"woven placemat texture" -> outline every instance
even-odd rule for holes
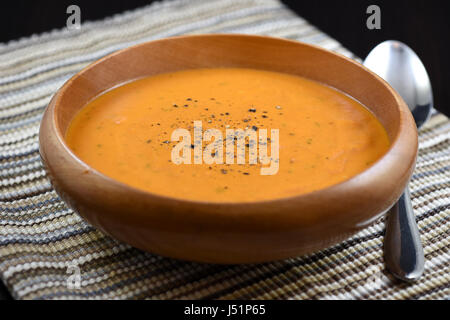
[[[66,80],[91,62],[116,50],[141,42],[169,36],[198,33],[238,33],[263,34],[305,41],[354,57],[338,43],[275,0],[191,1],[178,0],[158,3],[98,22],[83,24],[80,30],[61,30],[0,45],[0,276],[14,297],[21,299],[104,298],[142,298],[181,299],[185,298],[244,299],[429,299],[450,297],[450,120],[436,112],[420,133],[420,152],[416,169],[410,187],[426,256],[425,275],[415,284],[400,283],[391,277],[384,267],[382,250],[384,225],[383,219],[344,242],[320,252],[288,260],[265,264],[224,266],[180,261],[146,253],[110,238],[85,222],[62,202],[53,189],[43,169],[38,152],[38,133],[41,116],[52,96]],[[81,268],[81,288],[68,288],[67,281],[74,264]]]

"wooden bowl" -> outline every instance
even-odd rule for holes
[[[407,184],[414,168],[418,145],[416,126],[408,109],[401,97],[383,80],[359,64],[340,55],[304,43],[261,36],[233,35],[199,35],[164,39],[141,44],[112,54],[92,64],[75,75],[56,93],[45,112],[39,133],[40,153],[53,186],[64,201],[91,224],[114,237],[141,249],[165,256],[195,261],[219,263],[252,263],[293,257],[327,247],[341,241],[370,224],[394,204]],[[64,140],[66,130],[75,113],[90,100],[105,90],[129,80],[160,73],[200,67],[240,67],[270,70],[298,75],[318,81],[336,88],[359,100],[375,114],[387,130],[392,144],[387,154],[368,169],[347,181],[315,192],[276,200],[241,203],[215,203],[174,199],[139,190],[107,177],[85,164],[69,149]]]

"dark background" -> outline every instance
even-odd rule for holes
[[[402,41],[409,45],[419,56],[423,61],[431,77],[433,88],[436,108],[450,116],[450,92],[446,86],[450,81],[450,60],[449,56],[450,14],[448,0],[343,0],[339,1],[331,0],[284,0],[282,1],[301,16],[339,41],[357,55],[363,58],[377,44],[385,40],[394,39]],[[67,19],[66,8],[72,4],[80,5],[82,22],[89,20],[97,20],[127,10],[133,9],[154,2],[147,0],[88,0],[30,1],[20,0],[8,1],[2,0],[0,6],[0,42],[5,42],[38,33],[64,27]],[[375,4],[381,7],[381,30],[367,30],[366,25],[366,9],[370,4]],[[0,282],[0,298],[11,298]]]

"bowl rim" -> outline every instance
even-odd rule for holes
[[[284,38],[261,35],[223,33],[219,34],[206,34],[184,35],[148,41],[118,50],[103,57],[91,63],[75,74],[61,86],[52,98],[45,110],[44,114],[50,112],[52,126],[58,142],[63,149],[78,165],[80,170],[92,172],[107,183],[119,188],[122,193],[131,192],[141,196],[175,204],[186,204],[190,206],[226,206],[231,208],[236,207],[256,207],[270,203],[280,203],[293,200],[297,201],[309,197],[316,197],[325,191],[330,192],[354,183],[359,184],[359,181],[368,179],[372,175],[381,170],[389,162],[394,162],[391,158],[393,152],[399,147],[400,139],[404,133],[401,129],[403,123],[415,124],[408,108],[399,94],[383,79],[360,63],[339,53],[328,50],[316,45]],[[264,199],[253,201],[212,201],[173,197],[147,191],[112,178],[90,166],[78,157],[67,144],[63,133],[59,125],[57,109],[64,92],[79,78],[85,73],[105,61],[123,53],[152,43],[191,38],[216,38],[218,37],[230,37],[234,38],[243,37],[265,39],[300,45],[307,46],[324,53],[333,55],[362,69],[384,85],[395,99],[399,115],[398,129],[395,135],[390,141],[389,149],[375,162],[361,172],[341,182],[317,190],[290,196]],[[125,84],[140,79],[137,77],[112,86],[93,97],[94,99],[103,93]],[[42,119],[39,135],[39,151],[42,157],[42,147],[44,143],[42,137]],[[347,93],[325,83],[321,83],[352,97],[359,102],[358,100]],[[412,166],[413,168],[417,157],[417,142],[416,140],[415,153]]]

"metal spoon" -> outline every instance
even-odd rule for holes
[[[388,82],[402,97],[413,114],[417,127],[420,128],[429,118],[433,104],[432,90],[429,78],[425,68],[418,56],[406,45],[397,41],[385,41],[374,48],[364,61],[364,65]],[[414,281],[421,277],[424,270],[424,254],[411,202],[408,186],[398,201],[388,212],[388,218],[386,224],[386,230],[384,246],[386,265],[393,275],[402,280],[409,281]]]

